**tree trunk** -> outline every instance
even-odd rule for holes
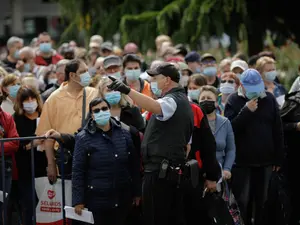
[[[262,22],[258,20],[256,21],[252,21],[252,23],[251,27],[248,31],[248,55],[251,56],[257,54],[261,51],[263,50],[263,38],[265,33],[265,29],[258,23]]]

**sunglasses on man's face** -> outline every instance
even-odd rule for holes
[[[101,111],[107,111],[109,108],[106,106],[101,108],[97,108],[91,111],[94,113],[99,113]]]
[[[232,80],[221,80],[221,83],[227,83],[225,82],[232,84],[236,83]]]

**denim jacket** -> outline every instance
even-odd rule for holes
[[[234,135],[230,121],[226,118],[218,114],[216,114],[215,130],[214,134],[216,142],[216,156],[218,161],[222,166],[223,170],[231,171],[232,166],[235,160],[236,151]]]

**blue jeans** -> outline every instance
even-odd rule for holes
[[[9,162],[5,162],[5,192],[8,193],[8,198],[7,196],[5,204],[4,206],[3,202],[0,202],[0,208],[1,212],[5,209],[3,208],[6,207],[6,212],[8,212],[9,200],[9,196],[11,191],[12,177],[12,165],[11,161],[7,161]],[[0,190],[3,191],[2,172],[2,166],[0,163]],[[0,214],[0,225],[4,224],[3,223],[3,213]],[[10,223],[9,221],[11,220],[11,216],[7,216],[10,214],[8,213],[6,213],[8,224]],[[3,192],[3,199],[4,197],[5,196]]]

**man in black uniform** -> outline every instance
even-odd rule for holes
[[[126,94],[141,108],[145,109],[153,114],[146,129],[142,145],[142,154],[144,170],[143,195],[144,224],[151,225],[158,225],[162,224],[167,225],[181,224],[183,217],[182,190],[178,187],[180,183],[179,177],[182,167],[185,163],[186,153],[186,147],[192,135],[193,129],[193,113],[189,102],[186,96],[183,88],[179,85],[180,74],[173,64],[162,62],[152,70],[146,71],[151,77],[151,91],[158,97],[157,101],[130,88],[120,81],[111,78],[114,82],[107,88]]]

